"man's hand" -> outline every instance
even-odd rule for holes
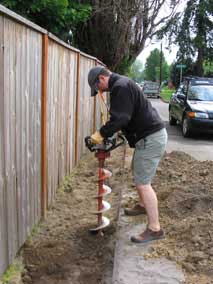
[[[102,144],[104,139],[101,135],[99,131],[96,131],[95,133],[91,135],[91,139],[92,143],[97,144]]]

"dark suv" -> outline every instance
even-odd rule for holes
[[[172,95],[169,105],[169,119],[170,125],[175,125],[178,121],[182,126],[182,132],[184,137],[189,137],[192,133],[197,132],[204,132],[213,134],[213,78],[187,77],[186,77],[183,82],[178,89],[177,92]]]

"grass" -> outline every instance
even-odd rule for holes
[[[14,261],[8,268],[3,275],[2,279],[0,279],[0,284],[20,283],[22,283],[21,278],[21,274],[23,273],[24,269],[24,265],[22,264],[22,260],[19,258],[18,258],[14,260]]]
[[[72,184],[73,174],[72,172],[69,176],[65,176],[65,177],[62,183],[59,187],[59,190],[65,192],[72,192],[73,189]]]
[[[171,96],[175,91],[174,89],[170,89],[167,87],[163,88],[162,87],[160,95],[162,99],[166,102],[169,102],[171,97]]]

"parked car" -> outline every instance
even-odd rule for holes
[[[213,78],[186,77],[184,80],[183,84],[181,84],[176,93],[173,94],[169,103],[169,119],[170,125],[175,125],[177,122],[181,124],[182,128],[182,133],[184,137],[188,137],[192,134],[196,132],[202,132],[209,133],[213,134]]]
[[[159,98],[160,88],[159,83],[150,81],[146,81],[143,86],[143,92],[145,96],[150,97],[154,97]]]

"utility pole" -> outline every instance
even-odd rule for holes
[[[180,85],[182,81],[182,66],[181,64],[180,71]]]
[[[161,43],[160,56],[160,71],[159,78],[160,76],[159,80],[159,84],[161,88],[162,76],[162,55],[163,57],[162,50],[162,41]]]

